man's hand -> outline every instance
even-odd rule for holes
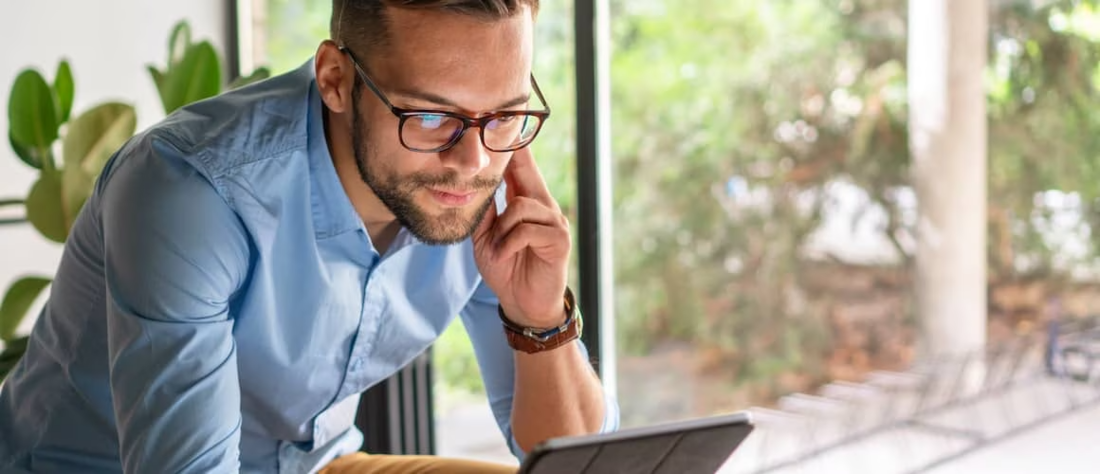
[[[486,284],[495,292],[506,315],[514,322],[525,327],[548,328],[560,325],[565,317],[563,295],[566,287],[571,240],[568,221],[551,195],[529,148],[525,147],[515,152],[504,173],[504,179],[507,186],[507,208],[498,217],[495,200],[473,235],[475,259]]]
[[[566,284],[571,243],[568,221],[551,195],[528,147],[515,152],[505,171],[507,208],[498,216],[494,203],[473,236],[475,258],[484,281],[496,294],[507,317],[519,325],[536,328],[556,327],[564,322],[565,312],[563,296]],[[600,430],[607,412],[615,408],[605,406],[602,388],[590,365],[574,343],[553,350],[531,354],[515,351],[515,396],[512,409],[513,436],[521,449],[528,452],[541,442],[554,437],[592,433]],[[617,426],[618,418],[614,414],[609,427]]]

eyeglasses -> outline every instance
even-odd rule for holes
[[[340,51],[347,53],[361,79],[392,113],[399,118],[398,134],[401,144],[410,151],[428,153],[438,153],[449,149],[459,142],[470,127],[477,127],[482,144],[489,150],[495,152],[510,152],[526,147],[533,141],[550,114],[550,110],[532,74],[531,84],[544,109],[540,111],[498,111],[476,118],[452,112],[436,110],[406,109],[394,106],[366,73],[347,46],[339,46]]]

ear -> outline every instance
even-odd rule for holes
[[[351,109],[352,91],[356,73],[353,66],[346,56],[332,40],[324,40],[316,52],[314,64],[316,81],[323,101],[329,110],[339,115]]]

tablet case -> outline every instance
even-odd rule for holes
[[[602,435],[553,439],[540,445],[530,454],[521,466],[519,474],[713,474],[727,461],[734,451],[751,433],[753,425],[747,412],[633,429]]]

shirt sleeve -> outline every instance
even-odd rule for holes
[[[482,282],[460,315],[462,321],[471,339],[491,408],[497,423],[513,454],[522,462],[526,454],[515,439],[511,427],[511,415],[514,396],[515,368],[513,349],[508,345],[497,311],[498,298],[488,286]],[[601,434],[618,430],[620,418],[618,405],[613,395],[605,392],[605,402],[604,418],[600,430]],[[575,347],[582,352],[585,360],[590,360],[587,349],[579,339]]]
[[[246,277],[250,250],[243,225],[212,185],[177,149],[163,141],[145,137],[123,148],[97,187],[103,236],[110,379],[119,439],[121,461],[125,472],[221,473],[238,471],[241,420],[239,383],[229,301]]]

